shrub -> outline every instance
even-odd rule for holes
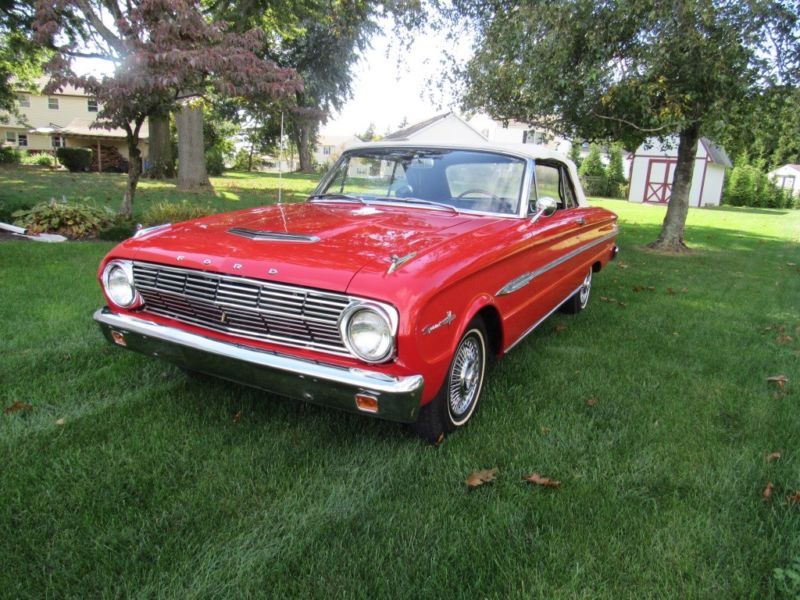
[[[0,202],[0,222],[11,223],[14,221],[14,214],[15,212],[28,210],[35,205],[35,201],[10,197],[4,197]]]
[[[84,148],[70,148],[62,147],[57,149],[56,153],[59,161],[63,165],[71,172],[83,172],[88,171],[92,160],[92,154],[91,150]]]
[[[30,153],[22,156],[21,159],[21,163],[26,165],[51,167],[55,166],[55,159],[52,155],[45,153]]]
[[[237,151],[234,158],[232,169],[238,171],[249,171],[251,166],[250,153],[247,149],[242,148]],[[258,159],[258,155],[254,155],[252,163],[256,163]]]
[[[19,164],[21,156],[19,152],[15,148],[4,146],[0,148],[0,164]]]
[[[83,203],[58,202],[53,199],[48,202],[40,203],[30,209],[17,211],[13,213],[16,225],[28,228],[31,233],[57,233],[73,239],[79,239],[94,236],[102,228],[106,227],[113,221],[114,215],[108,209]]]
[[[175,223],[189,220],[205,216],[211,214],[215,211],[208,205],[197,205],[186,200],[182,200],[178,202],[173,202],[165,201],[153,204],[144,213],[142,219],[142,225],[145,226],[157,225],[165,223]]]
[[[218,176],[222,175],[225,167],[223,152],[217,147],[212,147],[205,151],[206,168],[209,176]]]
[[[129,238],[135,233],[135,224],[131,221],[123,220],[119,220],[98,231],[97,237],[102,240],[119,242]]]
[[[600,154],[600,147],[596,144],[590,144],[589,153],[583,161],[579,170],[587,195],[592,196],[606,196],[608,191],[608,178],[606,170],[602,162]]]
[[[607,174],[609,186],[609,195],[614,196],[618,194],[620,186],[624,186],[627,181],[624,174],[623,160],[622,155],[624,151],[620,143],[615,143],[610,146],[609,153],[609,164],[607,170]]]

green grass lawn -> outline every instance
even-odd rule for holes
[[[140,215],[152,204],[158,202],[187,200],[209,205],[216,211],[229,211],[276,202],[281,188],[283,201],[303,200],[316,187],[317,177],[293,173],[288,174],[227,172],[223,177],[210,177],[213,190],[197,192],[178,192],[175,188],[175,181],[140,179],[134,203],[134,218]],[[18,167],[0,166],[0,215],[4,206],[9,207],[27,206],[50,199],[87,200],[93,203],[105,205],[116,212],[120,204],[125,190],[126,176],[112,173],[71,173],[35,167]]]
[[[690,210],[688,238],[696,252],[682,257],[662,256],[642,249],[657,233],[664,209],[603,200],[621,216],[621,258],[596,277],[589,309],[575,317],[554,315],[495,368],[475,421],[436,448],[421,443],[399,426],[322,409],[223,382],[190,379],[167,364],[107,346],[90,315],[102,301],[94,269],[111,243],[0,243],[0,406],[29,402],[33,409],[0,416],[0,596],[37,598],[62,596],[219,597],[269,595],[279,597],[759,597],[780,595],[772,569],[789,566],[800,553],[800,507],[784,500],[800,483],[800,212],[740,209]],[[273,197],[274,178],[228,176],[214,181],[217,191],[236,189],[240,200],[215,200],[232,207]],[[67,195],[108,194],[120,187],[120,176],[64,176]],[[472,470],[497,467],[497,481],[469,491],[463,481]],[[531,487],[520,478],[534,471],[563,482],[560,490]],[[174,193],[161,184],[145,184],[140,200]],[[0,194],[28,194],[3,171]],[[765,380],[780,373],[790,379],[782,393]],[[772,481],[772,499],[762,500],[762,489]],[[781,459],[767,463],[766,454],[781,451]],[[297,178],[298,190],[314,182]]]

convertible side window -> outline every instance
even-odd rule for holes
[[[534,212],[536,199],[546,196],[551,197],[556,200],[559,210],[577,207],[578,205],[570,176],[565,166],[558,163],[537,163],[535,170],[536,185],[532,186],[529,201],[530,210]]]
[[[535,169],[536,187],[537,198],[548,197],[555,199],[558,204],[558,209],[566,208],[565,200],[562,194],[561,175],[559,166],[543,163],[537,163]]]

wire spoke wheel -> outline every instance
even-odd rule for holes
[[[591,268],[579,290],[579,301],[581,308],[585,308],[588,303],[589,298],[591,290],[592,278],[592,273]]]
[[[468,420],[474,410],[481,391],[484,376],[486,357],[485,343],[482,333],[474,328],[463,337],[453,359],[448,380],[448,410],[453,424],[457,426],[462,424]]]

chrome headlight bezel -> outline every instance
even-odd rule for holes
[[[398,314],[396,309],[390,305],[373,301],[357,301],[346,308],[342,313],[339,320],[339,328],[342,339],[348,351],[357,358],[365,362],[374,364],[387,362],[395,357],[396,349],[396,338],[398,326]],[[350,335],[350,326],[353,318],[361,311],[369,311],[378,316],[385,324],[389,334],[390,342],[384,352],[378,356],[370,356],[360,351],[353,342]]]
[[[118,307],[126,309],[135,308],[142,305],[143,301],[134,284],[133,269],[133,262],[128,260],[113,259],[104,267],[101,279],[105,294],[109,301]],[[126,303],[118,302],[111,291],[110,279],[112,272],[116,269],[121,270],[125,276],[128,284],[132,292],[130,301]]]

